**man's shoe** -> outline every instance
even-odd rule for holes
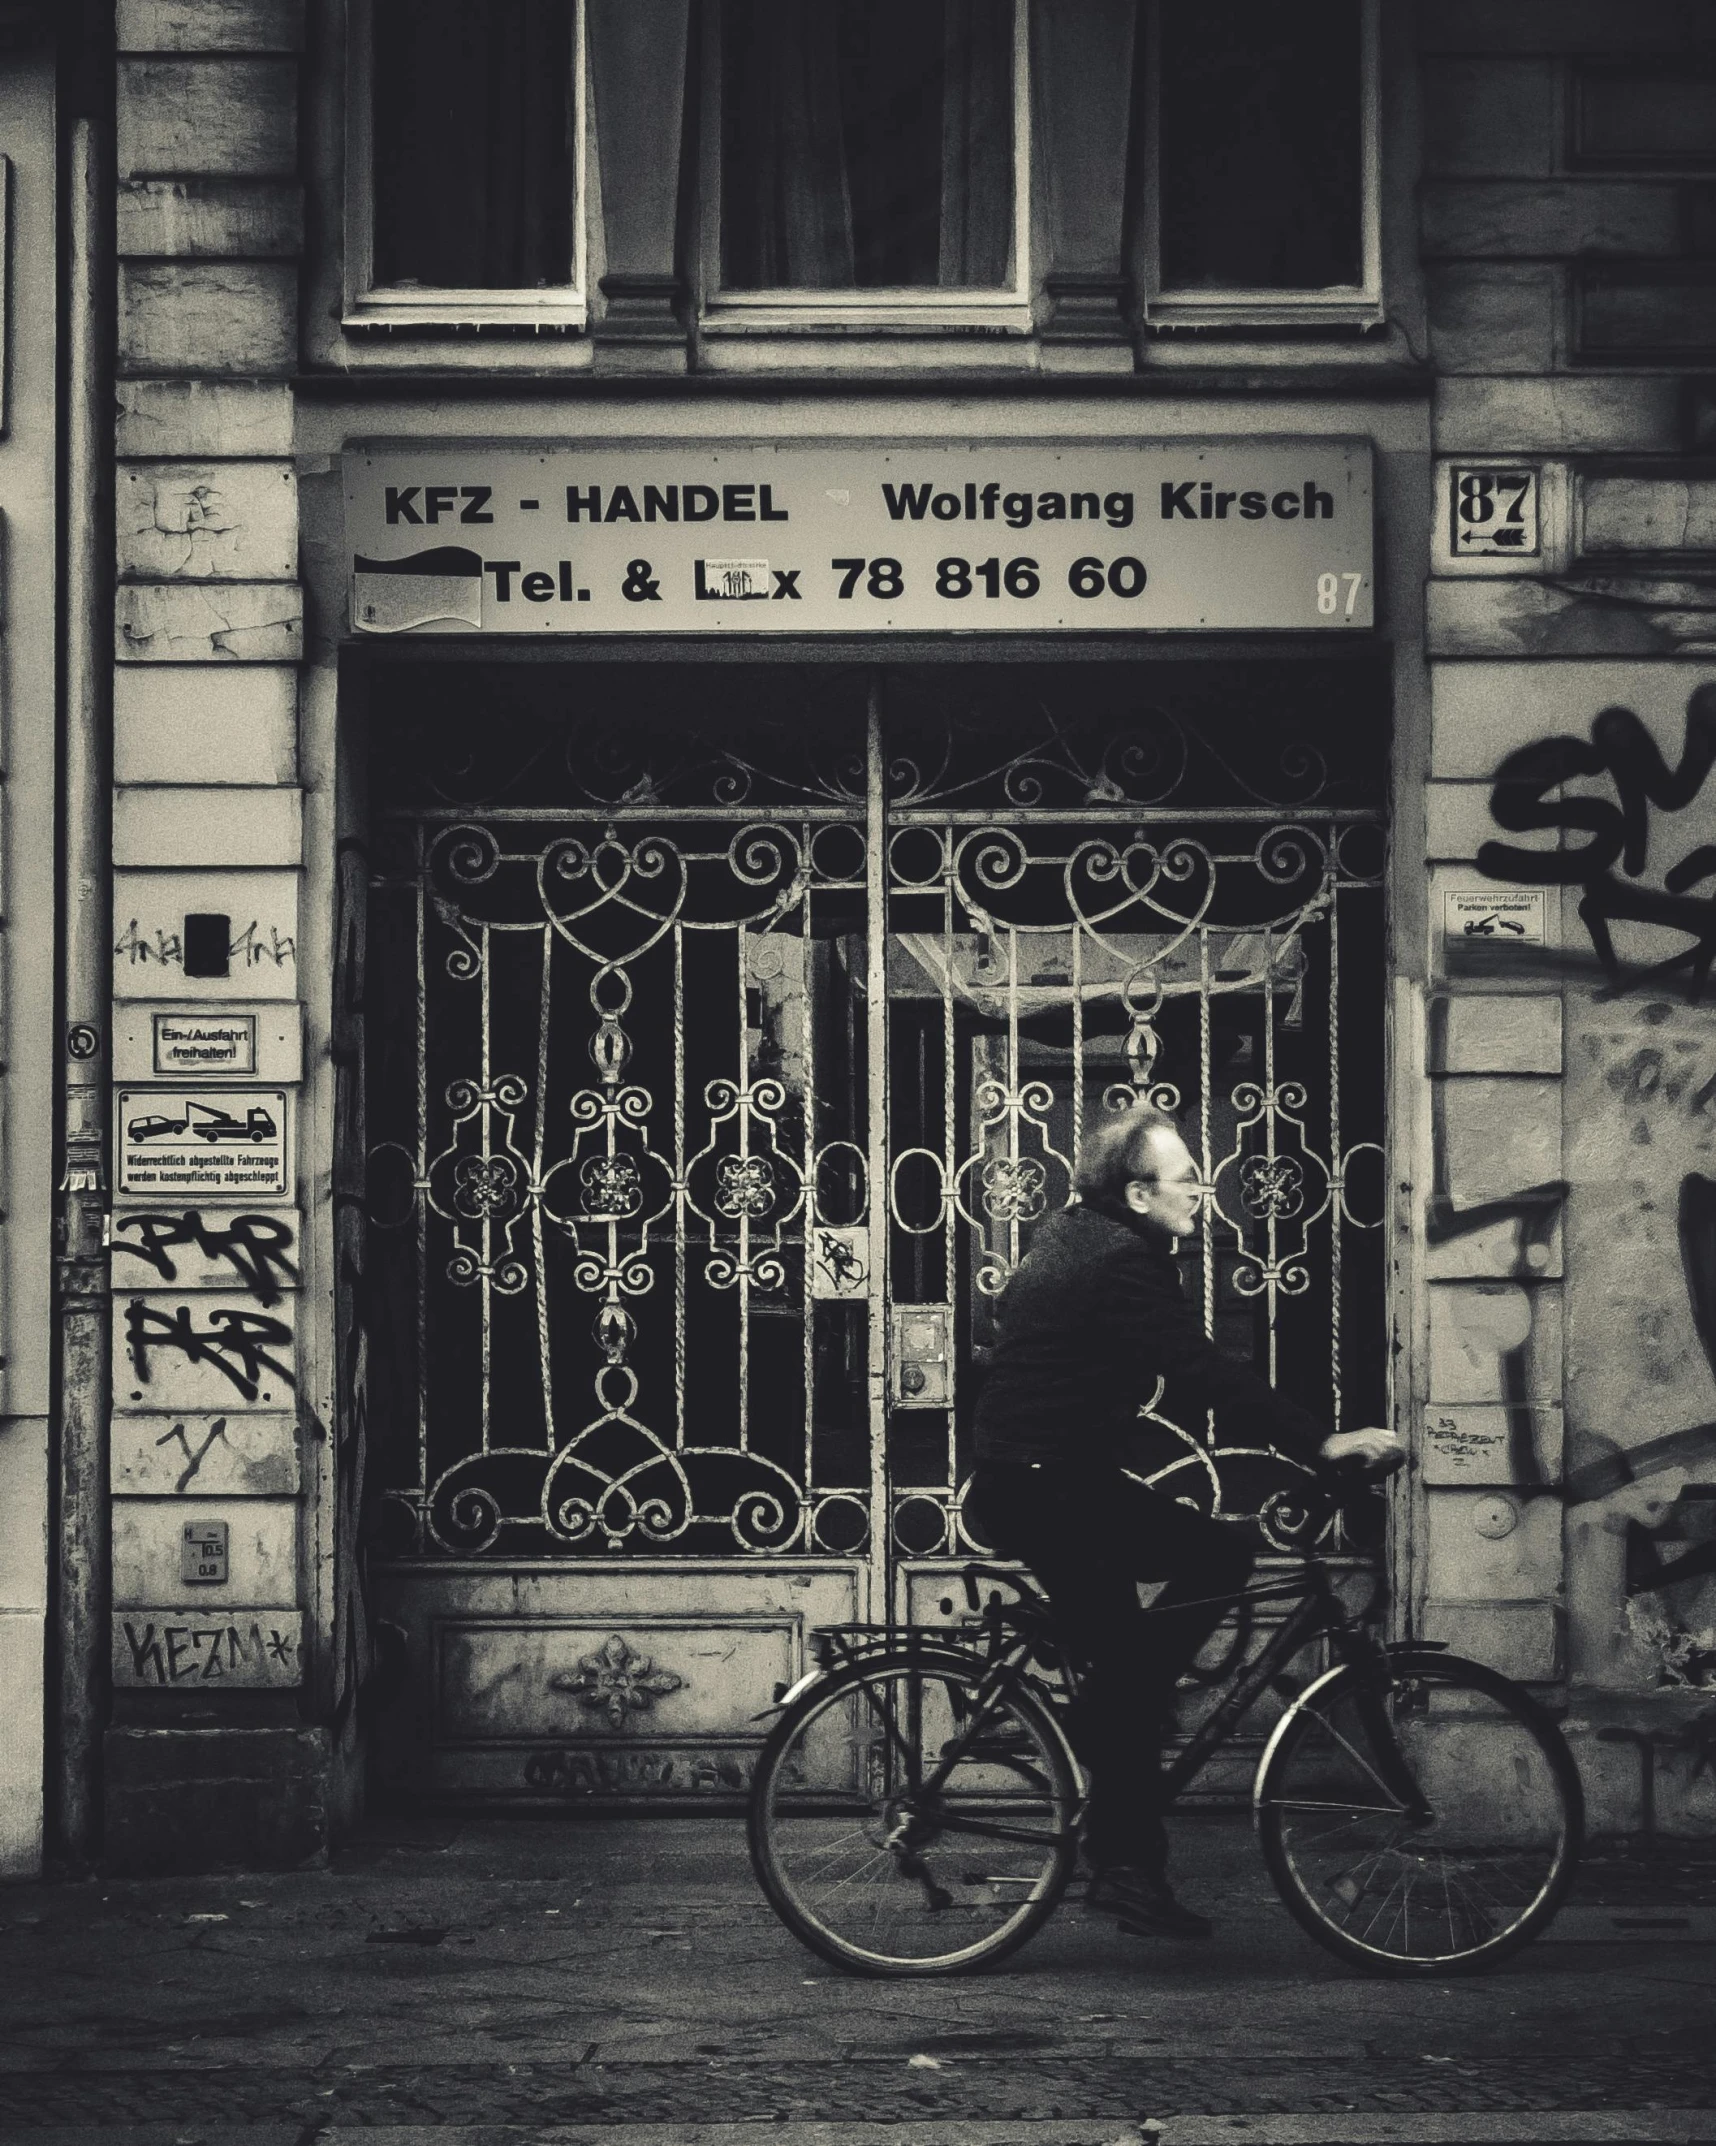
[[[1177,1900],[1165,1878],[1133,1866],[1116,1865],[1097,1870],[1086,1893],[1086,1906],[1117,1916],[1121,1929],[1129,1934],[1170,1936],[1182,1938],[1207,1938],[1213,1934],[1213,1923]]]

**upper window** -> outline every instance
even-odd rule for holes
[[[581,10],[574,0],[355,0],[347,320],[426,325],[581,324],[584,318],[581,189],[583,122]]]
[[[1026,160],[1022,0],[719,0],[712,94],[718,106],[711,251],[718,265],[716,307],[875,323],[1023,304],[1023,175]]]
[[[1162,0],[1153,11],[1145,135],[1147,316],[1153,324],[1290,326],[1311,322],[1366,324],[1381,318],[1377,148],[1376,0],[1203,0],[1193,9]]]

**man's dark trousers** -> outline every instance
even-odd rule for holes
[[[1167,1853],[1158,1786],[1162,1737],[1171,1720],[1174,1687],[1251,1573],[1256,1539],[1243,1527],[1214,1521],[1112,1469],[1061,1470],[1053,1464],[979,1463],[969,1500],[973,1522],[1000,1553],[1023,1561],[1049,1596],[1059,1640],[1087,1675],[1071,1725],[1075,1748],[1091,1779],[1084,1852],[1096,1868],[1127,1863],[1159,1875]],[[1138,1581],[1167,1581],[1147,1614],[1137,1599]]]

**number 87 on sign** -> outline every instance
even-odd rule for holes
[[[1454,557],[1537,557],[1540,551],[1538,473],[1534,467],[1455,467],[1450,468],[1451,550]]]

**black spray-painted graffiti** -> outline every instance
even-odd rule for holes
[[[283,1217],[262,1213],[239,1213],[222,1223],[205,1220],[199,1210],[189,1209],[177,1212],[127,1212],[114,1219],[114,1250],[128,1252],[145,1261],[161,1279],[171,1284],[178,1279],[178,1267],[170,1255],[176,1250],[196,1249],[206,1259],[228,1261],[247,1290],[264,1305],[274,1304],[299,1275],[290,1253],[295,1243],[295,1229]]]
[[[647,1752],[575,1749],[546,1749],[527,1756],[521,1774],[526,1787],[565,1797],[653,1790],[718,1794],[742,1793],[748,1788],[752,1769],[749,1756],[735,1753],[704,1753],[676,1758]]]
[[[205,1625],[155,1623],[122,1619],[122,1630],[129,1653],[130,1682],[166,1687],[189,1681],[240,1680],[251,1684],[288,1681],[295,1678],[299,1645],[297,1631],[253,1621],[247,1630],[232,1622]]]
[[[1595,1502],[1672,1468],[1689,1467],[1716,1454],[1716,1421],[1682,1427],[1628,1449],[1614,1447],[1570,1469],[1563,1492],[1569,1505]],[[1681,1180],[1678,1203],[1679,1249],[1692,1320],[1712,1370],[1716,1375],[1716,1181],[1699,1173],[1687,1173]],[[1631,1596],[1716,1572],[1716,1542],[1705,1540],[1665,1561],[1658,1545],[1684,1540],[1685,1516],[1677,1507],[1700,1499],[1688,1488],[1657,1528],[1646,1528],[1636,1521],[1628,1521],[1626,1588]]]
[[[193,1306],[183,1302],[170,1311],[159,1310],[140,1298],[132,1298],[126,1309],[127,1344],[134,1373],[142,1384],[149,1384],[151,1352],[167,1349],[181,1353],[189,1364],[206,1363],[230,1382],[247,1401],[256,1400],[265,1371],[293,1388],[296,1381],[290,1364],[269,1353],[271,1348],[292,1347],[292,1327],[267,1314],[217,1307],[209,1313],[206,1326],[197,1328]]]
[[[1488,841],[1478,850],[1477,866],[1488,877],[1517,884],[1583,886],[1579,912],[1613,993],[1649,987],[1683,972],[1687,1002],[1699,1002],[1716,955],[1716,894],[1692,892],[1716,878],[1716,844],[1700,843],[1662,872],[1660,885],[1644,883],[1652,839],[1652,813],[1680,814],[1697,799],[1716,760],[1716,685],[1702,685],[1689,696],[1680,763],[1671,769],[1639,717],[1623,707],[1604,708],[1592,722],[1589,741],[1565,735],[1541,739],[1509,755],[1497,769],[1490,804],[1496,824],[1513,833],[1550,829],[1591,838],[1578,846],[1547,851]],[[1616,952],[1611,926],[1618,921],[1654,925],[1685,935],[1692,943],[1680,953],[1626,970]],[[1607,777],[1616,797],[1549,794],[1568,783]]]
[[[181,968],[185,958],[180,934],[160,928],[148,933],[140,929],[138,919],[132,918],[114,944],[114,955],[134,968],[156,965],[167,968]],[[295,960],[295,938],[253,920],[233,936],[228,948],[229,963],[248,970],[270,961],[277,969]]]
[[[1559,1180],[1525,1188],[1509,1197],[1488,1200],[1469,1207],[1458,1207],[1439,1181],[1431,1196],[1426,1217],[1426,1242],[1432,1249],[1508,1221],[1519,1225],[1519,1254],[1529,1268],[1537,1263],[1531,1257],[1535,1248],[1547,1255],[1569,1187]],[[1530,1333],[1515,1346],[1499,1353],[1499,1364],[1512,1480],[1521,1487],[1541,1487],[1544,1479],[1535,1441],[1529,1377]],[[1439,1135],[1436,1147],[1437,1176],[1440,1180],[1445,1170],[1444,1146]]]
[[[209,1427],[200,1445],[193,1450],[184,1422],[175,1422],[170,1429],[155,1441],[157,1448],[179,1441],[187,1462],[174,1485],[175,1494],[183,1492],[199,1471],[204,1460],[217,1441],[227,1442],[227,1419],[219,1416]]]

